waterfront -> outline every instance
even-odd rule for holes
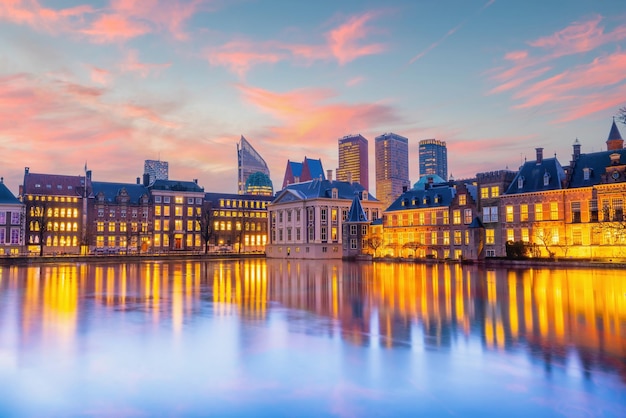
[[[622,270],[600,269],[483,269],[473,266],[377,262],[370,264],[249,259],[237,260],[95,263],[0,267],[0,416],[346,416],[626,416],[626,285]]]

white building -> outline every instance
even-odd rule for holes
[[[358,183],[314,179],[310,181],[292,184],[282,190],[268,207],[269,217],[270,242],[266,247],[266,258],[340,259],[343,255],[342,235],[343,223],[347,218],[355,194],[359,194],[367,219],[376,220],[382,212],[382,204],[372,196]]]

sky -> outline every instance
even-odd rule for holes
[[[409,138],[410,182],[419,180],[418,142],[432,137],[448,143],[448,172],[457,179],[473,177],[477,172],[517,168],[525,159],[534,160],[536,147],[543,147],[546,158],[555,155],[564,166],[571,158],[573,142],[578,138],[584,152],[603,151],[614,114],[626,104],[626,0],[408,0],[404,1],[334,0],[299,1],[287,0],[0,0],[0,176],[16,195],[26,167],[37,173],[84,175],[85,163],[96,181],[134,182],[142,173],[145,159],[168,160],[170,180],[197,180],[206,191],[237,193],[236,145],[242,134],[267,161],[276,191],[281,186],[287,162],[320,157],[325,170],[337,168],[338,138],[359,132],[369,140],[370,186],[375,194],[374,137],[391,131]]]

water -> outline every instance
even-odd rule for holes
[[[278,261],[264,259],[239,261],[190,261],[113,264],[74,264],[0,268],[0,416],[185,416],[352,417],[377,416],[611,417],[626,416],[626,281],[621,270],[485,270],[474,267],[406,264]]]

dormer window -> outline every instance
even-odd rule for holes
[[[441,199],[440,195],[436,194],[434,197],[434,203],[440,203]]]
[[[525,180],[523,176],[520,176],[518,179],[518,188],[521,189],[524,187],[524,182]]]
[[[586,167],[584,168],[583,169],[583,174],[584,180],[588,180],[590,179],[590,175],[591,169]]]
[[[363,190],[362,195],[362,200],[368,200],[368,192],[367,190]]]
[[[546,172],[543,177],[543,184],[544,186],[548,186],[550,181],[550,174],[547,172]]]
[[[337,188],[333,188],[331,192],[332,198],[333,199],[337,199],[338,197],[338,190]]]

